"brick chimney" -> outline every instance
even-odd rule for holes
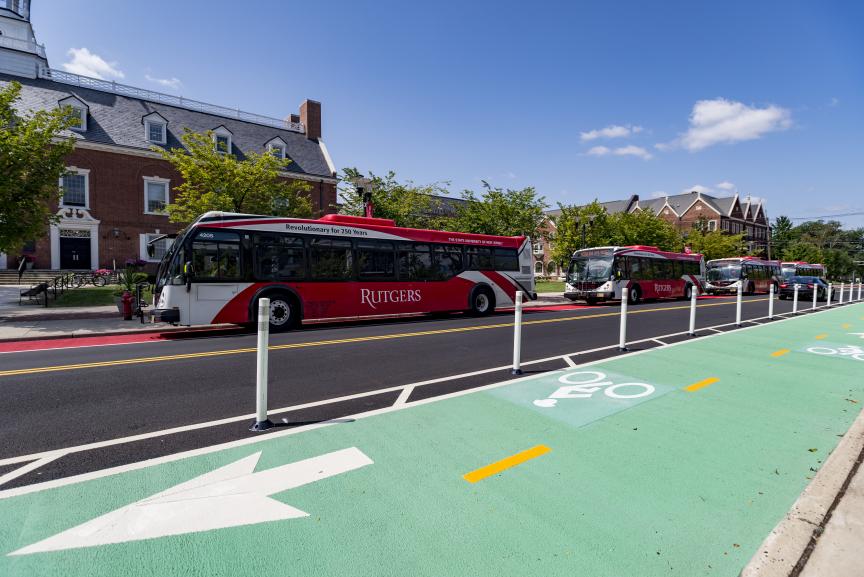
[[[296,114],[289,114],[284,120],[286,121],[284,122],[295,123],[299,123],[300,121],[300,116]]]
[[[300,120],[304,125],[306,129],[306,135],[309,140],[317,140],[322,136],[321,123],[321,102],[306,99],[300,106]]]

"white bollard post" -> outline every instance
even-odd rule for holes
[[[845,283],[841,282],[841,283],[839,291],[839,295],[838,304],[843,304],[844,295]]]
[[[813,311],[817,308],[817,304],[818,290],[819,285],[814,279],[813,286],[812,308]]]
[[[858,286],[858,295],[857,293],[858,300],[862,300],[862,285],[864,285],[861,281],[859,281]]]
[[[826,307],[830,307],[831,305],[833,296],[832,292],[832,283],[828,282],[828,291],[827,296]]]
[[[793,307],[792,314],[797,314],[798,310],[799,283],[795,283],[793,291]]]
[[[773,314],[775,294],[775,288],[772,282],[769,287],[769,299],[768,320],[772,320],[774,315]]]
[[[523,295],[523,291],[516,291],[515,300],[515,314],[514,331],[513,354],[513,363],[511,373],[512,375],[522,375],[521,364],[521,340],[522,318],[522,310],[523,306],[522,301]]]
[[[256,432],[264,431],[275,426],[269,419],[267,413],[268,371],[268,349],[269,333],[270,299],[266,298],[259,299],[258,316],[257,361],[256,390],[256,420],[249,430]]]
[[[743,282],[739,281],[737,287],[736,315],[736,326],[740,327],[742,322],[741,315],[742,317],[742,283]]]
[[[621,302],[620,322],[619,343],[619,351],[626,351],[626,323],[627,311],[629,296],[629,288],[623,291]]]
[[[690,309],[689,330],[688,334],[691,336],[696,336],[695,327],[696,311],[696,307],[698,292],[698,288],[695,286],[693,286],[691,292],[691,304]]]

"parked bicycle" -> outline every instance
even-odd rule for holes
[[[79,288],[88,284],[97,287],[107,286],[109,279],[109,275],[100,273],[73,273],[72,275],[70,284],[75,288]]]

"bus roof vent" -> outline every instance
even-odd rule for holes
[[[319,220],[325,222],[346,224],[363,225],[370,225],[392,227],[396,227],[395,223],[392,219],[374,218],[334,214],[328,214],[321,217]]]

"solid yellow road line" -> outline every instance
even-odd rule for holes
[[[169,361],[249,353],[255,353],[256,347],[160,356],[113,360],[107,361],[0,371],[0,377],[62,371]],[[286,344],[282,345],[271,345],[268,350],[282,350],[341,344],[355,343],[404,338],[445,334],[483,330],[512,327],[512,322],[484,325],[480,325],[404,333],[397,333],[349,338]],[[619,316],[619,310],[614,312],[600,313],[576,316],[524,321],[522,325],[534,325],[585,320],[598,318]],[[647,309],[628,310],[629,315],[689,309],[691,305],[687,305]],[[736,304],[732,301],[697,305],[701,308]],[[750,299],[744,303],[758,302],[766,299]]]
[[[684,391],[694,392],[699,390],[719,381],[719,378],[711,377],[685,387]]]
[[[773,357],[778,357],[783,356],[789,353],[791,349],[781,349],[771,353],[772,358]]]
[[[828,335],[825,333],[817,335],[814,338],[817,340],[821,340],[825,339]]]
[[[550,452],[550,448],[544,445],[538,445],[530,449],[521,452],[475,470],[463,475],[463,478],[470,483],[475,483],[486,478],[523,463],[529,460]]]

